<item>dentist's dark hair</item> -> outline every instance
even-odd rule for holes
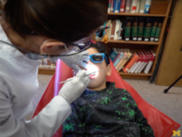
[[[4,9],[4,15],[7,22],[11,25],[13,29],[21,35],[33,34],[37,34],[50,37],[51,38],[59,40],[63,42],[73,42],[88,36],[95,30],[102,25],[107,21],[107,14],[108,0],[7,0]]]

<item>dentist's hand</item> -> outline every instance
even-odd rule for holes
[[[76,76],[72,78],[73,79],[69,81],[64,84],[59,93],[59,95],[63,97],[69,104],[71,103],[79,97],[80,97],[80,96],[86,88],[88,85],[90,81],[89,76],[87,76],[87,74],[85,70],[80,70],[76,75]]]

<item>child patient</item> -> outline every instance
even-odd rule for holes
[[[94,75],[90,76],[91,80],[87,88],[83,94],[75,101],[71,104],[72,112],[63,125],[63,137],[155,137],[152,128],[148,124],[146,119],[141,112],[137,106],[136,102],[132,97],[129,92],[124,89],[120,89],[116,88],[114,83],[106,82],[106,76],[111,76],[111,68],[108,57],[105,53],[105,49],[104,46],[96,45],[98,44],[93,44],[88,50],[90,57],[89,65],[92,70],[95,69],[101,70]]]

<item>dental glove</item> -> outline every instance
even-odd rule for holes
[[[85,70],[80,70],[76,75],[76,76],[72,78],[72,80],[66,82],[63,86],[59,92],[59,96],[62,96],[69,104],[71,103],[79,97],[80,97],[80,96],[86,88],[88,85],[90,81],[89,76],[89,74],[88,76]]]
[[[61,56],[59,57],[63,62],[67,64],[67,66],[68,66],[76,71],[82,70],[81,69],[80,67],[86,68],[87,64],[87,63],[89,60],[90,59],[88,51],[84,51],[77,54],[68,56]],[[69,52],[65,52],[60,55],[67,55],[77,53],[74,51],[67,51]],[[55,60],[52,60],[56,62],[57,58],[53,58]]]

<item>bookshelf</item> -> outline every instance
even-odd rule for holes
[[[43,74],[52,75],[55,73],[55,69],[47,68],[39,68],[39,74]]]
[[[133,74],[121,72],[118,73],[120,74],[122,78],[142,79],[149,79],[152,75],[155,68],[157,59],[159,52],[163,39],[164,34],[167,22],[170,10],[172,3],[173,0],[168,0],[169,2],[167,9],[165,14],[148,14],[130,13],[108,13],[108,19],[117,19],[121,17],[131,16],[146,17],[161,17],[165,20],[163,20],[163,24],[162,26],[160,35],[159,40],[158,42],[153,42],[137,41],[133,41],[115,40],[108,40],[108,42],[106,45],[104,42],[105,46],[107,46],[113,48],[128,48],[134,50],[152,50],[156,55],[156,57],[150,72],[149,74],[142,73],[138,74]],[[52,69],[43,68],[39,69],[39,74],[54,74],[55,70],[53,69]]]
[[[145,14],[131,13],[108,13],[108,15],[112,15],[115,16],[113,15],[118,16],[138,16],[151,17],[165,17],[168,15],[164,14]]]
[[[136,50],[152,50],[156,55],[156,57],[152,67],[149,73],[150,74],[140,73],[141,74],[129,73],[119,72],[122,78],[142,79],[149,79],[152,75],[154,71],[156,64],[157,59],[159,52],[162,43],[165,30],[169,14],[172,3],[173,0],[167,0],[169,1],[168,6],[166,12],[167,13],[159,14],[149,14],[131,13],[111,13],[113,12],[108,13],[108,18],[112,20],[119,19],[126,16],[131,17],[161,17],[163,18],[163,22],[160,35],[159,40],[158,42],[151,42],[139,41],[135,41],[113,40],[108,40],[108,43],[106,44],[105,45],[112,48],[128,48],[135,51]]]
[[[131,41],[117,40],[108,40],[108,43],[115,43],[128,44],[134,44],[147,45],[159,45],[159,42],[152,42],[138,41]]]
[[[137,79],[147,79],[152,76],[152,73],[147,74],[143,73],[137,74],[129,74],[131,73],[127,74],[129,73],[120,72],[119,73],[122,77],[123,78],[129,78],[134,79],[132,78]]]

